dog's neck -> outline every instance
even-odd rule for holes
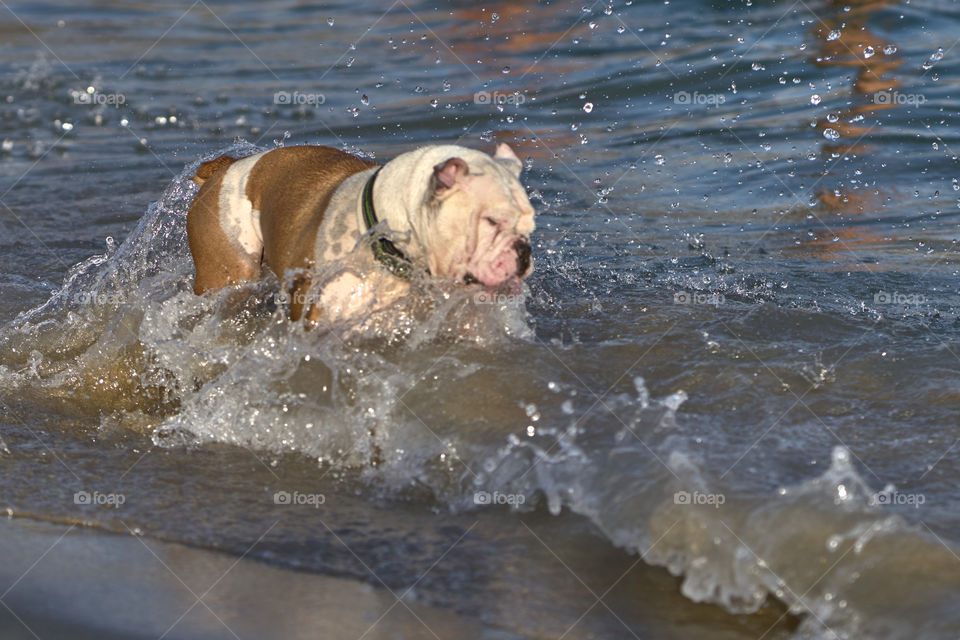
[[[391,239],[378,234],[380,236],[372,240],[371,247],[376,260],[395,276],[405,279],[412,277],[413,266],[410,260],[394,243]],[[377,168],[366,181],[361,194],[361,207],[363,218],[363,224],[366,234],[370,234],[378,226],[379,221],[373,196],[377,178],[383,168]]]
[[[390,242],[409,260],[415,261],[420,257],[422,244],[416,236],[416,230],[411,227],[411,219],[423,205],[424,191],[427,185],[422,189],[410,189],[410,180],[416,176],[412,154],[407,153],[401,155],[377,169],[369,173],[364,181],[364,188],[368,185],[370,180],[375,176],[372,191],[372,206],[378,222],[385,224]],[[359,203],[360,230],[367,231],[367,221],[364,216],[363,205],[363,192]]]

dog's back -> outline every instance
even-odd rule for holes
[[[346,178],[376,165],[327,146],[303,146],[282,148],[240,159],[223,156],[201,164],[192,180],[201,186],[189,210],[187,220],[188,239],[196,268],[195,293],[200,294],[208,290],[256,278],[263,262],[281,279],[288,269],[307,269],[311,263],[315,238],[332,195]]]

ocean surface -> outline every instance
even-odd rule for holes
[[[0,7],[0,502],[7,516],[0,525],[0,630],[5,638],[336,638],[960,639],[960,232],[960,46],[960,3],[944,1],[422,2],[87,2],[5,0]],[[524,183],[538,212],[533,273],[520,297],[481,299],[469,290],[418,282],[396,332],[309,331],[286,320],[275,279],[247,286],[254,296],[193,296],[184,215],[196,188],[188,179],[200,160],[297,144],[326,144],[382,161],[424,144],[453,142],[489,151],[507,141],[525,162]]]

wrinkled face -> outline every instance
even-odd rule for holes
[[[449,158],[435,166],[426,208],[429,268],[434,276],[495,287],[511,280],[519,281],[533,271],[529,236],[534,229],[534,211],[518,178],[523,165],[508,145],[500,144],[494,156],[471,156],[468,161],[458,157]]]

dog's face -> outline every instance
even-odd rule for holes
[[[419,223],[413,226],[422,246],[431,274],[437,277],[495,287],[513,279],[522,279],[532,271],[530,235],[534,228],[534,211],[519,180],[522,163],[507,144],[499,144],[493,157],[467,148],[444,147],[442,156],[457,150],[458,154],[443,157],[434,165],[423,201]]]

